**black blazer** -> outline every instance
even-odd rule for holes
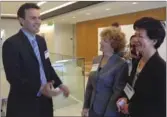
[[[39,64],[32,47],[28,39],[21,30],[18,33],[8,39],[4,42],[2,50],[4,70],[5,70],[7,81],[9,82],[10,86],[10,90],[8,98],[7,113],[7,117],[38,117],[41,112],[37,110],[39,105],[39,101],[38,99],[43,99],[42,103],[40,103],[41,108],[42,106],[47,108],[45,111],[49,114],[53,113],[52,104],[52,99],[46,97],[42,95],[40,98],[37,97],[37,92],[38,94],[41,85],[39,69]],[[47,81],[55,80],[55,84],[54,87],[58,86],[62,83],[52,67],[49,58],[45,59],[45,57],[44,53],[47,49],[46,43],[44,39],[40,36],[37,35],[36,38],[38,44],[42,62],[44,67],[44,71],[46,76]]]
[[[166,63],[159,55],[157,51],[148,61],[140,73],[134,87],[135,93],[132,98],[133,99],[129,100],[129,112],[132,117],[166,117]],[[133,73],[132,71],[131,77],[133,77],[129,82],[130,86],[132,83],[133,79],[135,75],[136,68],[134,68]],[[134,65],[137,67],[137,64]]]

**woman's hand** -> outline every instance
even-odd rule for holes
[[[128,110],[129,104],[126,104],[122,107],[121,112],[124,114],[129,114],[129,111]]]
[[[89,108],[88,110],[88,108],[84,108],[81,113],[82,117],[88,117]]]
[[[120,97],[116,103],[117,107],[119,112],[122,112],[120,111],[124,108],[125,104],[127,104],[128,101],[127,98],[123,97],[121,99]]]

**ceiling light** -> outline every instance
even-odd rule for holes
[[[90,15],[90,13],[86,13],[86,15]]]
[[[47,2],[42,1],[44,2],[38,2],[37,5],[40,6],[41,6]]]
[[[58,6],[50,9],[41,13],[41,15],[51,12],[56,10],[67,6],[73,4],[77,2],[77,1],[73,2],[68,2]]]
[[[72,18],[76,18],[74,15]]]
[[[131,3],[134,4],[134,5],[138,3],[136,2]]]
[[[111,9],[110,8],[106,8],[107,11]]]

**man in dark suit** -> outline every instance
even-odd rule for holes
[[[69,95],[69,91],[67,87],[63,85],[61,81],[57,75],[52,67],[49,59],[49,55],[46,44],[45,39],[35,34],[39,32],[40,23],[41,25],[40,12],[40,8],[36,4],[30,3],[24,3],[19,9],[17,13],[19,21],[22,27],[22,28],[19,32],[8,39],[4,42],[2,52],[3,50],[3,62],[7,80],[10,84],[10,90],[8,98],[7,113],[6,117],[53,117],[53,111],[52,96],[57,94],[51,89],[54,88],[59,87],[66,97]]]

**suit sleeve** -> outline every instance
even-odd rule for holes
[[[12,43],[7,40],[7,41],[4,42],[2,49],[2,54],[3,64],[6,75],[7,80],[11,86],[12,87],[13,87],[17,90],[27,94],[33,95],[35,96],[38,92],[40,88],[40,84],[36,84],[33,82],[28,81],[25,75],[24,78],[21,74],[20,64],[19,51],[18,52],[17,47],[15,47],[13,43]]]
[[[111,109],[113,105],[116,110],[116,102],[118,99],[119,98],[120,98],[122,91],[123,93],[123,89],[125,86],[126,82],[128,78],[128,65],[129,64],[125,63],[120,67],[119,72],[117,72],[117,73],[114,79],[115,79],[113,84],[112,93],[110,100],[106,108],[106,112],[109,112],[107,111],[110,107]]]
[[[49,58],[48,57],[48,62],[49,74],[52,80],[54,80],[55,84],[54,85],[55,88],[62,84],[62,82],[59,77],[56,73],[52,66]],[[42,39],[44,40],[44,44],[47,51],[47,46],[45,40],[46,39]]]
[[[51,79],[55,81],[54,87],[56,88],[57,87],[62,84],[62,82],[59,77],[54,70],[51,64],[50,59],[49,61],[49,70],[51,77]]]
[[[83,109],[84,108],[89,108],[90,106],[91,97],[93,88],[91,81],[91,77],[89,76],[86,88],[85,96]]]

